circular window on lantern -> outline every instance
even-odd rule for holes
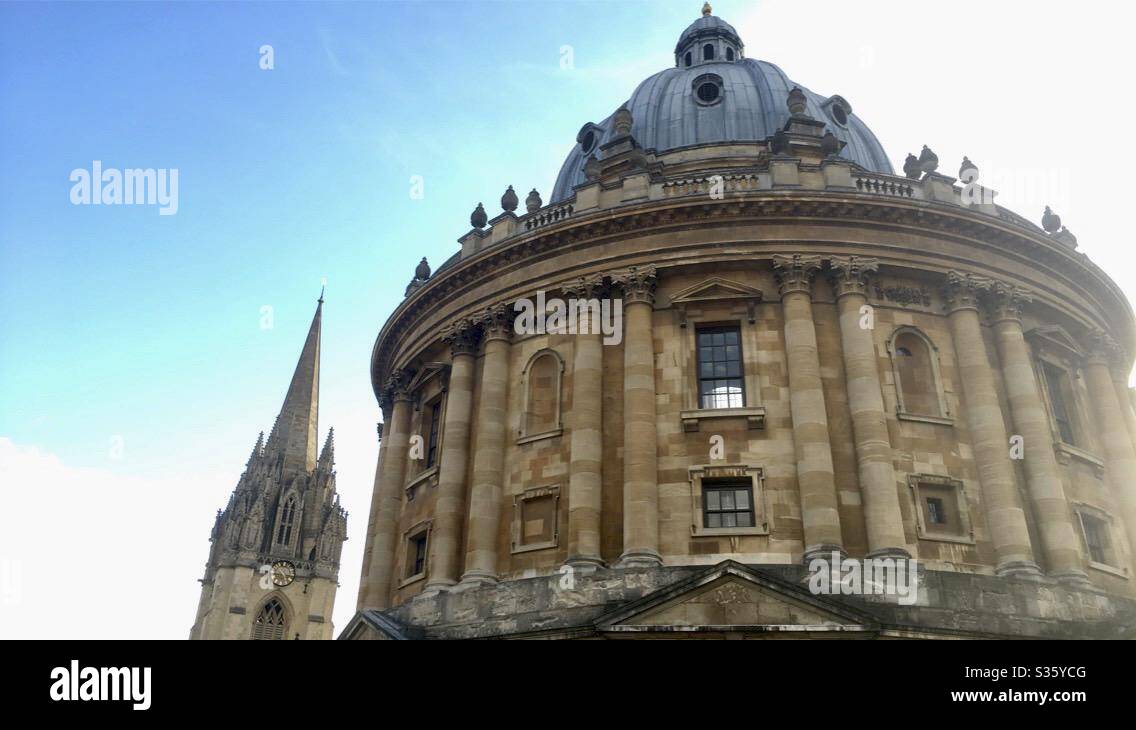
[[[699,76],[693,81],[692,88],[694,92],[695,99],[698,104],[705,106],[713,105],[719,103],[723,95],[724,88],[722,78],[714,74],[705,74]]]
[[[828,98],[822,105],[832,120],[842,127],[847,127],[852,108],[849,103],[842,97],[835,95]]]
[[[589,122],[580,129],[577,135],[576,139],[581,148],[582,154],[588,155],[594,150],[601,136],[602,128],[597,125]]]

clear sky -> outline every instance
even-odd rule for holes
[[[473,206],[481,200],[492,218],[506,185],[547,194],[581,124],[604,119],[647,75],[671,65],[677,35],[700,14],[701,0],[623,1],[401,2],[0,4],[0,636],[185,637],[192,624],[213,515],[226,502],[260,430],[269,430],[286,390],[324,278],[326,282],[319,441],[335,425],[339,490],[350,515],[335,618],[337,632],[353,612],[377,448],[378,409],[367,377],[371,345],[423,255],[435,267],[455,252]],[[772,61],[813,92],[843,95],[877,134],[898,170],[905,155],[929,143],[950,175],[966,153],[1007,206],[1035,221],[1050,203],[1080,240],[1080,248],[1136,297],[1127,155],[1117,150],[1133,119],[1131,42],[1121,3],[741,1],[713,2],[715,12],[739,29],[748,56]],[[157,207],[72,205],[70,173],[97,160],[105,167],[178,169],[177,215],[160,215]],[[264,44],[273,48],[274,69],[259,67]],[[413,176],[422,176],[423,197],[411,197]],[[265,306],[271,307],[272,328],[263,328]]]

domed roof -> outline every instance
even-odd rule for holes
[[[806,94],[808,115],[826,122],[835,136],[846,143],[840,156],[870,171],[892,174],[893,170],[887,156],[874,134],[852,111],[849,103],[840,96],[824,97],[792,81],[776,64],[742,57],[742,44],[732,26],[713,15],[703,15],[684,31],[676,47],[676,66],[651,75],[637,87],[626,104],[633,117],[631,133],[642,148],[659,153],[709,143],[760,141],[767,139],[788,122],[787,94],[796,85]],[[615,136],[611,115],[598,124],[588,123],[580,131],[576,144],[561,168],[550,201],[554,203],[571,197],[574,187],[585,182],[584,165],[590,155],[600,156],[600,146]]]

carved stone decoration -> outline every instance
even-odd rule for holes
[[[597,180],[601,173],[601,166],[594,154],[589,156],[584,166],[584,170],[586,178],[591,181]]]
[[[1062,224],[1060,216],[1053,212],[1049,206],[1046,206],[1041,220],[1043,229],[1048,233],[1052,234],[1061,229]]]
[[[944,299],[948,313],[961,309],[978,309],[980,296],[991,289],[993,283],[991,279],[967,273],[948,271],[947,280],[943,290]]]
[[[1111,368],[1125,360],[1123,350],[1116,340],[1106,332],[1100,329],[1095,329],[1088,332],[1085,337],[1085,341],[1088,352],[1087,363],[1103,363]]]
[[[988,302],[993,320],[998,321],[1008,319],[1020,321],[1023,305],[1033,301],[1033,297],[1029,290],[998,280],[992,282],[988,295]]]
[[[616,136],[625,136],[630,134],[633,123],[633,116],[624,104],[617,110],[613,116],[613,126]]]
[[[903,169],[905,176],[910,179],[918,179],[921,174],[921,169],[918,158],[914,155],[910,153],[906,157]]]
[[[613,284],[621,288],[624,304],[639,302],[654,303],[655,291],[657,284],[657,271],[654,265],[634,266],[611,275],[611,280]]]
[[[894,286],[886,287],[876,282],[874,289],[876,298],[907,305],[914,304],[920,304],[924,306],[930,306],[932,302],[931,295],[925,290],[919,287],[903,286]]]
[[[472,227],[478,229],[484,228],[488,221],[487,214],[482,204],[480,201],[471,215],[470,220]]]
[[[504,211],[512,213],[517,209],[519,203],[519,199],[511,184],[501,198],[501,206]]]
[[[779,284],[781,296],[798,291],[811,295],[811,286],[814,276],[820,269],[823,263],[820,256],[814,255],[793,254],[788,256],[779,254],[773,256],[772,262],[775,274]]]
[[[964,155],[963,161],[960,166],[958,177],[965,182],[967,181],[966,175],[968,171],[974,171],[975,180],[977,179],[978,167]]]
[[[843,142],[834,135],[831,130],[827,130],[821,140],[821,150],[825,157],[833,157],[837,156],[843,146]]]
[[[482,330],[483,340],[487,342],[496,339],[509,340],[512,334],[515,312],[510,304],[500,303],[488,307],[472,319]]]
[[[854,256],[844,257],[832,257],[829,262],[835,292],[837,297],[851,293],[866,294],[868,286],[868,278],[879,269],[879,259]]]
[[[787,134],[782,130],[777,130],[772,136],[770,144],[770,149],[773,154],[778,155],[783,155],[789,153],[789,139]]]
[[[396,370],[387,379],[384,385],[383,392],[389,398],[391,402],[406,401],[408,402],[412,400],[412,396],[409,386],[411,379],[411,374],[405,370]]]
[[[415,278],[419,280],[425,281],[429,279],[431,275],[431,270],[426,257],[423,257],[415,269]]]
[[[933,173],[938,169],[939,160],[936,154],[925,144],[919,157],[919,162],[920,170],[925,173]]]
[[[540,209],[543,205],[543,201],[538,191],[534,188],[528,195],[526,199],[526,209],[528,213],[533,213]]]
[[[467,355],[476,355],[480,338],[480,328],[472,321],[468,319],[462,319],[447,326],[442,332],[441,340],[450,347],[452,356]]]
[[[608,292],[605,283],[605,278],[601,273],[588,276],[580,277],[564,284],[560,287],[562,292],[572,298],[588,300],[602,297]]]
[[[807,98],[799,87],[795,86],[790,91],[787,97],[787,105],[791,115],[796,116],[806,116],[807,102]]]
[[[381,442],[383,437],[384,429],[385,422],[381,421],[376,423],[376,427],[378,440]]]

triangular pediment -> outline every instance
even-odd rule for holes
[[[427,362],[420,367],[408,385],[408,390],[412,393],[416,391],[431,379],[439,376],[443,376],[443,388],[445,384],[444,378],[449,374],[450,365],[442,362]]]
[[[687,288],[675,294],[671,299],[672,303],[677,305],[701,302],[728,300],[752,300],[761,301],[763,294],[761,290],[739,283],[717,277],[712,277],[702,282]]]
[[[1084,352],[1081,346],[1065,329],[1058,325],[1043,325],[1030,330],[1024,335],[1038,349],[1074,359],[1083,357]]]
[[[412,640],[421,638],[421,629],[407,627],[379,611],[373,610],[364,610],[356,613],[337,638],[341,640]]]
[[[732,561],[724,561],[686,580],[661,589],[629,603],[601,617],[595,622],[598,631],[611,635],[641,633],[739,633],[798,635],[841,633],[863,636],[877,630],[872,617],[831,599],[812,595],[804,588]]]

